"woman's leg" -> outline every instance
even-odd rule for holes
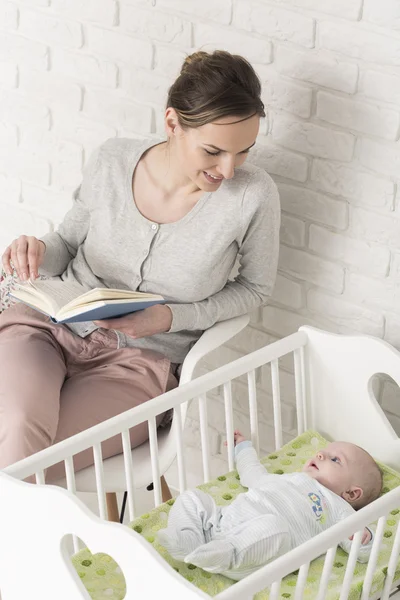
[[[0,468],[4,468],[51,445],[55,438],[58,421],[60,392],[66,373],[64,358],[60,346],[46,327],[42,328],[42,316],[19,305],[11,308],[0,315]]]
[[[106,334],[100,330],[91,335],[92,345],[85,354],[84,362],[78,366],[80,370],[66,380],[61,391],[59,422],[55,442],[56,443],[143,403],[178,385],[178,381],[171,372],[170,363],[166,358],[154,352],[132,348],[119,349],[100,345],[111,342],[112,331]],[[103,459],[122,453],[121,434],[102,443]],[[138,446],[149,438],[147,423],[143,423],[130,430],[131,446]],[[91,448],[73,456],[75,472],[93,464],[93,453]],[[64,467],[60,463],[48,469],[46,478],[48,482],[64,476]]]

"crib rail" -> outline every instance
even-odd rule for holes
[[[281,409],[280,360],[293,355],[294,364],[297,435],[310,427],[306,407],[305,347],[308,338],[305,332],[300,331],[239,359],[131,410],[111,419],[5,469],[6,474],[22,480],[33,477],[39,485],[44,483],[46,469],[60,462],[64,463],[68,491],[76,495],[74,456],[83,451],[92,448],[94,457],[97,493],[101,518],[107,518],[104,466],[101,443],[117,435],[121,436],[124,459],[126,485],[130,519],[135,517],[135,466],[130,447],[129,430],[142,422],[148,423],[151,466],[149,480],[154,482],[154,504],[161,504],[160,469],[156,417],[174,408],[173,432],[176,450],[180,493],[186,489],[187,477],[183,432],[187,403],[196,402],[198,407],[204,483],[210,480],[210,455],[208,409],[209,394],[222,388],[225,416],[228,463],[230,469],[234,469],[234,417],[232,391],[232,383],[241,378],[247,380],[247,386],[251,439],[258,452],[260,445],[258,412],[259,406],[256,382],[257,369],[268,366],[271,370],[271,384],[275,448],[281,447],[284,439]],[[391,510],[400,506],[400,489],[396,489],[359,511],[351,518],[331,528],[304,545],[275,560],[254,574],[216,596],[222,600],[240,600],[250,597],[270,585],[270,600],[280,598],[281,580],[288,574],[299,569],[299,575],[293,598],[297,600],[302,599],[310,562],[319,556],[326,553],[319,591],[318,600],[324,600],[338,542],[355,534],[340,599],[347,600],[363,528],[372,522],[379,521],[362,593],[362,600],[370,598],[374,571],[382,542],[385,522]],[[380,597],[386,600],[392,587],[400,550],[400,528],[397,527],[384,590]],[[74,539],[75,551],[79,548],[78,540]]]

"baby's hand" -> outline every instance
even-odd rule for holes
[[[364,528],[364,529],[361,542],[362,545],[365,545],[369,543],[372,537],[371,534],[370,530],[366,528]],[[354,536],[355,535],[353,535],[348,538],[351,540],[353,540]]]
[[[240,431],[236,430],[234,432],[234,444],[235,446],[243,441],[247,440],[246,439],[241,433]],[[226,442],[225,440],[224,445],[227,446],[227,441]]]

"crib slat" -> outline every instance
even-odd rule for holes
[[[298,576],[297,583],[295,591],[295,595],[294,600],[302,600],[303,598],[303,594],[307,579],[308,572],[309,570],[310,562],[303,564],[300,568]]]
[[[354,570],[356,565],[358,554],[359,549],[361,545],[361,541],[363,532],[362,530],[354,534],[350,552],[346,569],[344,577],[339,600],[347,600],[349,595],[353,578]]]
[[[36,484],[40,485],[44,485],[45,483],[45,479],[44,472],[45,471],[41,470],[37,472],[36,471],[35,476]]]
[[[274,359],[276,360],[271,361],[271,371],[272,383],[273,403],[274,426],[275,438],[275,447],[277,451],[283,444],[282,431],[281,406],[280,392],[279,371],[279,364],[278,359]]]
[[[183,493],[186,489],[186,473],[184,460],[183,445],[182,424],[181,409],[181,405],[178,405],[175,409],[174,420],[175,418],[176,424],[175,434],[177,453],[177,461],[178,469],[179,483],[180,493]]]
[[[129,430],[126,430],[121,433],[123,450],[126,484],[129,517],[131,522],[135,518],[136,514],[135,504],[134,479],[134,472],[132,458],[130,435]]]
[[[269,600],[279,600],[281,584],[281,579],[278,579],[280,580],[274,582],[271,586],[269,596]]]
[[[309,426],[307,413],[306,390],[305,362],[305,350],[304,346],[299,347],[300,361],[301,382],[302,390],[303,412],[303,424],[305,431],[308,430]]]
[[[151,459],[154,494],[155,506],[161,505],[162,500],[160,480],[159,459],[158,453],[157,430],[156,419],[153,417],[148,420],[149,436]]]
[[[251,435],[252,444],[258,455],[259,453],[259,438],[258,415],[257,399],[256,386],[255,371],[253,370],[248,372],[247,376],[248,384],[249,406],[250,423]]]
[[[234,441],[233,436],[234,432],[233,419],[232,396],[231,389],[231,383],[230,381],[224,384],[224,396],[225,410],[226,428],[227,438],[228,460],[228,465],[230,471],[234,469]]]
[[[298,436],[305,432],[304,423],[304,410],[303,389],[302,374],[301,361],[301,357],[300,348],[294,350],[294,359],[295,381],[296,408],[297,416],[297,422]]]
[[[96,480],[96,484],[98,499],[99,510],[100,518],[106,520],[107,516],[106,500],[104,484],[104,475],[102,455],[101,444],[97,444],[93,446],[94,460]]]
[[[66,477],[68,491],[74,495],[76,495],[76,490],[75,475],[73,461],[73,457],[71,456],[65,459],[64,461]],[[79,540],[76,535],[72,535],[72,537],[74,552],[77,553],[80,549],[80,545]]]
[[[381,545],[381,539],[382,541],[387,516],[385,515],[379,519],[370,556],[368,563],[367,569],[363,583],[362,593],[361,600],[368,600],[370,596],[371,587]]]
[[[199,412],[200,424],[201,446],[202,452],[203,474],[204,484],[210,480],[209,463],[209,446],[208,425],[207,402],[207,398],[206,394],[199,396]]]
[[[332,568],[336,554],[337,546],[334,546],[327,551],[325,559],[318,592],[317,600],[325,600],[328,587],[329,580],[332,570]]]
[[[400,549],[400,525],[398,523],[395,536],[389,561],[385,584],[381,600],[386,600],[389,596],[392,586],[393,580],[395,575]]]

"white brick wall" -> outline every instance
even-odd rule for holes
[[[344,333],[361,332],[379,336],[400,348],[400,188],[400,5],[398,0],[189,0],[0,0],[0,247],[21,233],[39,235],[57,226],[71,203],[71,192],[79,182],[82,167],[95,147],[109,137],[154,135],[162,131],[162,109],[168,87],[178,72],[186,53],[195,48],[222,48],[245,55],[255,66],[261,78],[267,113],[257,145],[248,159],[268,170],[279,185],[283,211],[279,275],[271,304],[253,313],[250,327],[221,351],[207,358],[202,371],[289,334],[305,323]],[[272,449],[270,374],[267,369],[258,375],[264,450]],[[286,436],[293,432],[293,363],[287,359],[282,361],[283,422]],[[210,400],[212,453],[216,456],[222,449],[224,416],[219,391]],[[393,382],[383,382],[381,401],[394,427],[400,432],[400,399]],[[234,384],[236,423],[248,431],[248,413],[243,383]],[[199,440],[197,416],[191,413],[188,430],[194,444]]]

